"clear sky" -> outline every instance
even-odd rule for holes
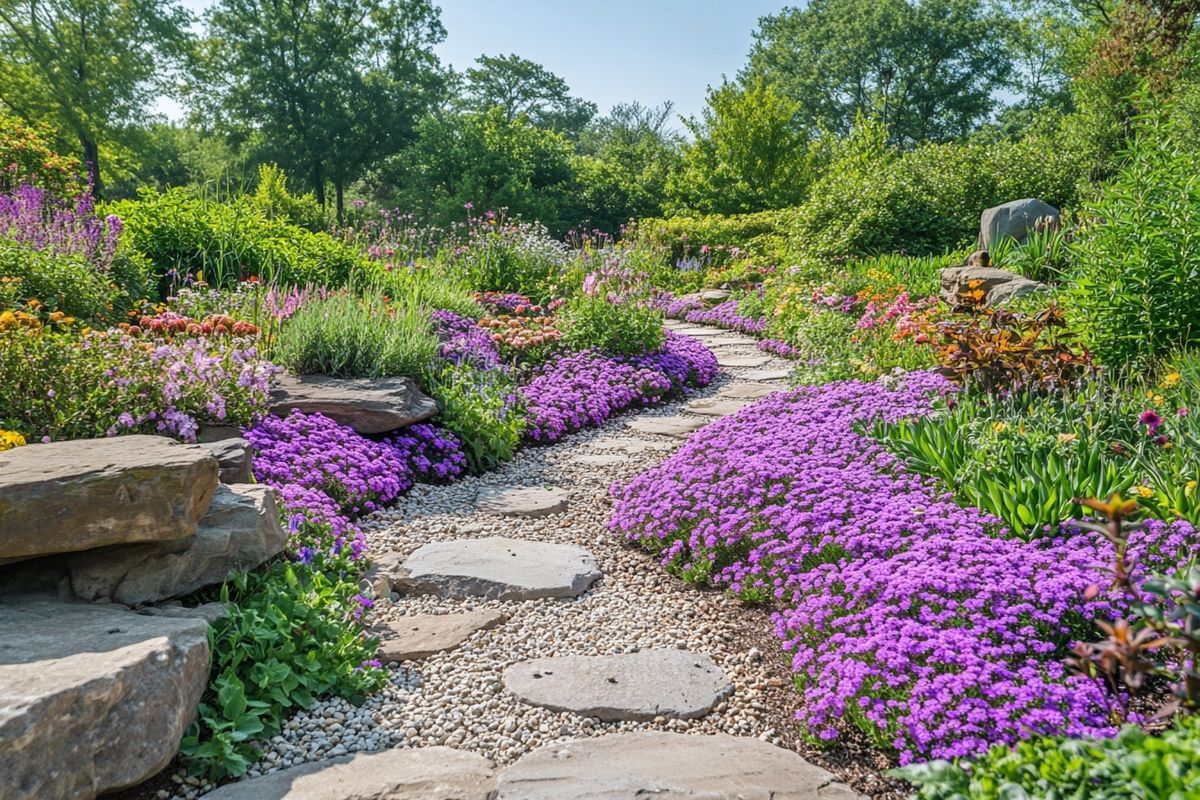
[[[447,39],[436,49],[443,62],[463,71],[481,54],[515,54],[537,62],[565,79],[575,95],[596,103],[604,113],[615,103],[636,100],[648,105],[673,100],[680,115],[696,115],[704,105],[706,86],[720,83],[723,74],[732,78],[745,62],[758,18],[800,1],[762,0],[439,0]],[[199,12],[211,4],[211,0],[182,0],[188,8]],[[163,104],[166,113],[178,113],[172,105]]]

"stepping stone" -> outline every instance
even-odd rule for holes
[[[757,340],[747,337],[732,337],[727,336],[710,339],[705,344],[711,347],[732,347],[736,346],[757,347]]]
[[[599,454],[587,454],[574,457],[572,461],[579,464],[599,466],[611,466],[628,462],[627,455],[618,453],[601,453]]]
[[[563,489],[527,487],[517,488],[493,488],[480,489],[476,498],[476,506],[479,510],[503,516],[517,516],[537,518],[567,511],[570,494]]]
[[[708,421],[701,418],[689,416],[665,416],[663,417],[647,417],[631,420],[626,423],[627,427],[640,432],[657,435],[685,438],[692,433],[708,424]]]
[[[689,412],[705,416],[722,417],[732,415],[751,403],[732,399],[720,400],[705,399],[691,402],[686,407]]]
[[[727,332],[719,328],[699,327],[683,327],[674,332],[684,335],[696,337],[717,337]]]
[[[400,748],[371,753],[361,753],[301,765],[262,776],[227,784],[206,795],[207,800],[492,800],[495,796],[495,770],[492,762],[480,755],[441,746],[423,748]]]
[[[808,762],[797,754],[756,739],[717,734],[713,736],[643,731],[614,734],[543,746],[519,759],[499,776],[497,800],[637,800],[641,798],[701,798],[711,800],[868,800],[838,780],[835,775]]]
[[[593,442],[592,447],[604,450],[619,450],[629,454],[637,454],[649,451],[667,451],[675,449],[673,444],[663,442],[642,440],[630,437],[618,437],[611,439],[604,439]]]
[[[771,361],[771,356],[759,356],[755,355],[747,356],[738,356],[718,354],[717,359],[718,366],[730,368],[749,368],[762,367]]]
[[[791,370],[760,370],[745,373],[739,377],[749,381],[760,381],[765,382],[772,381],[785,380],[791,377],[794,372]]]
[[[207,622],[202,619],[182,619],[134,614],[114,604],[92,604],[26,599],[0,603],[0,795],[7,800],[43,800],[55,798],[89,798],[143,782],[162,770],[176,754],[178,742],[194,718],[197,705],[208,685],[210,657]]]
[[[782,391],[787,387],[779,386],[771,386],[761,383],[734,383],[717,392],[717,397],[726,397],[736,400],[756,400],[761,397],[765,397],[776,392]]]
[[[487,609],[445,614],[422,614],[407,616],[398,620],[374,626],[374,633],[380,637],[379,657],[383,662],[417,660],[458,647],[476,632],[493,628],[507,620],[509,616],[503,612]]]
[[[442,597],[478,597],[503,600],[524,600],[542,598],[575,597],[584,591],[602,575],[591,553],[575,545],[555,544],[498,537],[480,539],[458,540],[429,543],[416,550],[392,576],[392,586],[399,592],[435,594]]]
[[[660,716],[670,719],[695,719],[705,715],[734,689],[725,676],[709,657],[675,649],[659,649],[607,656],[574,656],[543,658],[512,665],[505,669],[503,679],[506,687],[524,702],[556,711],[568,711],[606,721],[650,721]]]

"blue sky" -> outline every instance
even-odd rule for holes
[[[566,80],[574,94],[596,103],[604,113],[617,102],[637,100],[648,105],[673,100],[680,115],[696,115],[703,106],[706,86],[719,83],[723,74],[732,78],[745,61],[758,18],[778,11],[789,3],[754,0],[441,0],[442,18],[448,37],[437,49],[442,61],[463,71],[483,52],[491,55],[513,53],[540,63]],[[211,0],[183,0],[186,6],[198,12],[210,5]],[[168,114],[175,110],[164,104]]]

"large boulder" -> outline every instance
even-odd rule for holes
[[[414,382],[404,377],[373,379],[341,379],[322,376],[283,377],[271,395],[271,412],[279,416],[286,416],[293,410],[309,413],[320,413],[365,435],[383,434],[430,418],[439,413],[435,401],[423,394]]]
[[[942,269],[940,296],[944,302],[956,309],[971,305],[993,307],[1002,306],[1017,298],[1046,289],[1045,285],[1009,271],[988,267],[963,265]],[[968,304],[963,302],[964,293],[976,291],[982,292],[979,302]]]
[[[1048,224],[1056,230],[1061,223],[1061,216],[1058,209],[1040,200],[1033,198],[1026,198],[1007,203],[985,210],[981,216],[980,246],[986,250],[992,250],[997,243],[1006,238],[1011,238],[1023,243],[1026,239],[1029,231],[1041,220],[1048,220]]]
[[[206,442],[202,441],[198,443],[218,460],[220,482],[227,484],[244,484],[254,482],[253,463],[253,451],[248,441],[238,436]]]
[[[137,435],[30,445],[0,452],[0,563],[119,544],[173,541],[194,536],[199,519],[207,510],[218,483],[218,461],[200,446],[180,444],[164,437]]]
[[[85,600],[108,599],[128,605],[141,605],[188,594],[206,586],[219,583],[235,572],[254,568],[282,551],[288,534],[281,527],[275,489],[261,485],[240,484],[219,487],[208,513],[200,520],[196,536],[179,542],[115,547],[73,555],[68,560],[71,588],[75,595]]]
[[[207,625],[203,620],[142,616],[111,605],[72,604],[50,601],[0,602],[0,777],[0,794],[7,800],[85,800],[144,781],[165,767],[175,754],[180,739],[193,719],[209,675]]]

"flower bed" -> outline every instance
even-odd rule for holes
[[[541,368],[532,380],[520,388],[519,393],[525,404],[527,417],[526,437],[533,441],[543,443],[555,442],[571,432],[601,424],[614,414],[632,407],[651,405],[687,388],[705,386],[716,376],[717,368],[716,359],[706,347],[694,339],[669,333],[661,352],[630,358],[616,358],[589,351],[558,357]]]
[[[775,604],[775,632],[792,655],[796,681],[805,698],[797,715],[811,736],[828,740],[854,725],[880,746],[895,748],[902,762],[977,753],[995,742],[1010,742],[1038,733],[1111,734],[1105,695],[1099,684],[1068,672],[1061,662],[1071,641],[1090,633],[1090,619],[1111,617],[1122,609],[1121,599],[1102,595],[1085,601],[1087,588],[1108,583],[1101,565],[1112,562],[1111,546],[1081,533],[1029,544],[1009,537],[995,518],[957,504],[932,481],[903,471],[899,462],[860,430],[874,419],[896,420],[928,413],[931,397],[954,390],[946,380],[930,373],[913,373],[895,384],[843,382],[772,396],[695,434],[675,455],[623,487],[616,487],[612,530],[660,554],[664,564],[690,579],[726,586],[746,600]],[[1140,570],[1172,569],[1185,548],[1195,549],[1200,539],[1190,525],[1152,522],[1132,539]]]

